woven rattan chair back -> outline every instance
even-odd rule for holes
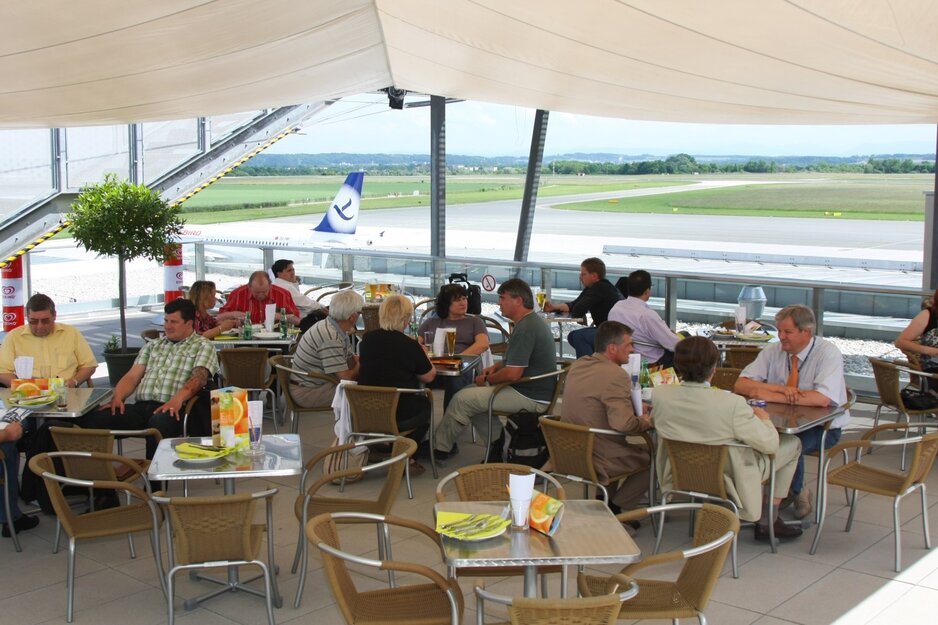
[[[250,493],[220,496],[171,498],[166,506],[173,531],[173,549],[176,564],[189,564],[198,562],[252,560],[257,557],[263,534],[261,526],[252,525],[255,500]]]
[[[563,422],[557,419],[542,417],[539,421],[549,452],[553,472],[585,478],[595,483],[600,483],[593,462],[593,454],[595,433],[589,431],[589,427],[581,425]]]
[[[325,572],[337,604],[348,624],[360,623],[398,625],[458,625],[462,622],[463,596],[455,579],[445,577],[428,566],[419,562],[391,559],[391,545],[381,546],[381,535],[395,527],[403,527],[436,543],[439,539],[433,529],[417,522],[392,516],[355,519],[342,518],[338,524],[331,515],[320,515],[309,521],[305,529],[306,538],[320,548]],[[368,583],[368,590],[359,591],[347,567],[345,558],[359,559],[342,547],[339,526],[349,523],[359,524],[364,522],[372,524],[379,539],[379,549],[389,554],[380,559],[361,562],[361,566],[375,567],[375,571],[406,571],[414,575],[405,580],[389,578],[389,587],[374,589],[373,580]],[[323,546],[336,551],[339,555],[327,551]]]
[[[709,445],[664,439],[664,443],[670,463],[674,490],[700,492],[728,500],[724,479],[724,469],[727,457],[727,447],[720,445]]]
[[[162,332],[158,329],[152,328],[141,331],[140,335],[142,339],[146,342],[157,340],[162,337]]]
[[[363,332],[366,333],[380,328],[379,321],[379,306],[375,304],[366,304],[361,311],[361,316],[364,328]]]
[[[591,597],[561,599],[513,598],[508,610],[511,625],[615,625],[622,602],[617,594],[610,594]]]
[[[710,382],[713,387],[729,391],[732,391],[735,384],[742,370],[741,368],[725,367],[717,367]]]
[[[490,343],[489,348],[493,354],[500,355],[504,354],[507,350],[509,334],[505,327],[495,319],[484,315],[477,316],[482,320],[485,327],[490,336]],[[494,331],[498,338],[495,340],[491,340],[491,332],[488,331]]]
[[[489,463],[462,467],[439,482],[436,494],[437,501],[448,501],[445,494],[447,484],[452,482],[459,501],[508,501],[509,495],[506,486],[509,482],[509,475],[535,473],[538,478],[545,480],[553,486],[554,492],[551,496],[562,500],[566,498],[565,491],[555,478],[537,469],[524,465],[508,463]]]
[[[395,388],[387,387],[356,385],[348,385],[345,389],[350,408],[353,432],[360,432],[389,433],[395,435],[400,433],[397,426],[396,413],[400,395]]]
[[[913,484],[924,482],[930,473],[935,461],[938,450],[938,432],[922,436],[922,440],[915,444],[912,453],[912,458],[905,484],[900,488],[899,492],[903,492]]]
[[[682,596],[699,611],[704,610],[720,575],[732,542],[728,542],[716,549],[687,559],[675,583]],[[706,504],[697,512],[694,533],[693,545],[697,547],[718,539],[728,531],[739,532],[740,524],[738,517],[730,510],[721,506]]]
[[[905,408],[902,402],[900,391],[901,386],[900,382],[899,371],[894,364],[884,360],[870,357],[869,360],[873,370],[874,378],[879,396],[882,403],[902,412],[905,412]]]
[[[727,348],[724,354],[723,363],[725,367],[732,368],[743,369],[749,364],[754,361],[762,349],[756,346],[738,346],[734,345]]]
[[[108,429],[87,429],[75,427],[65,427],[51,426],[49,430],[58,451],[73,451],[107,453],[112,453],[114,446],[114,437]],[[64,472],[67,477],[86,480],[113,481],[118,479],[113,465],[99,462],[89,458],[67,456],[62,458]]]
[[[268,366],[269,354],[266,348],[243,347],[231,349],[223,349],[218,351],[218,358],[226,385],[249,389],[256,389],[267,388],[272,381],[271,377],[268,372]]]

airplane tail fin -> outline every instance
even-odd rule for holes
[[[342,234],[355,234],[359,212],[364,172],[350,172],[322,220],[313,230],[319,232]]]

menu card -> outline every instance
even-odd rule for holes
[[[212,425],[213,445],[229,448],[241,447],[249,445],[249,425],[247,399],[247,391],[236,387],[227,387],[220,389],[212,390],[210,394]]]
[[[561,522],[564,506],[563,502],[538,491],[534,490],[531,503],[529,517],[529,524],[531,528],[549,536],[553,536]]]

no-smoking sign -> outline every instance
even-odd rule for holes
[[[494,276],[490,274],[486,274],[482,276],[481,283],[482,287],[485,291],[489,292],[493,291],[496,287],[496,280]]]

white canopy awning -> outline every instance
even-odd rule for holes
[[[718,123],[834,124],[938,123],[938,1],[926,0],[716,0],[705,3],[673,0],[282,0],[29,0],[4,0],[0,8],[0,127],[39,127],[121,123],[213,115],[342,97],[390,86],[434,95],[601,116],[648,120]]]

